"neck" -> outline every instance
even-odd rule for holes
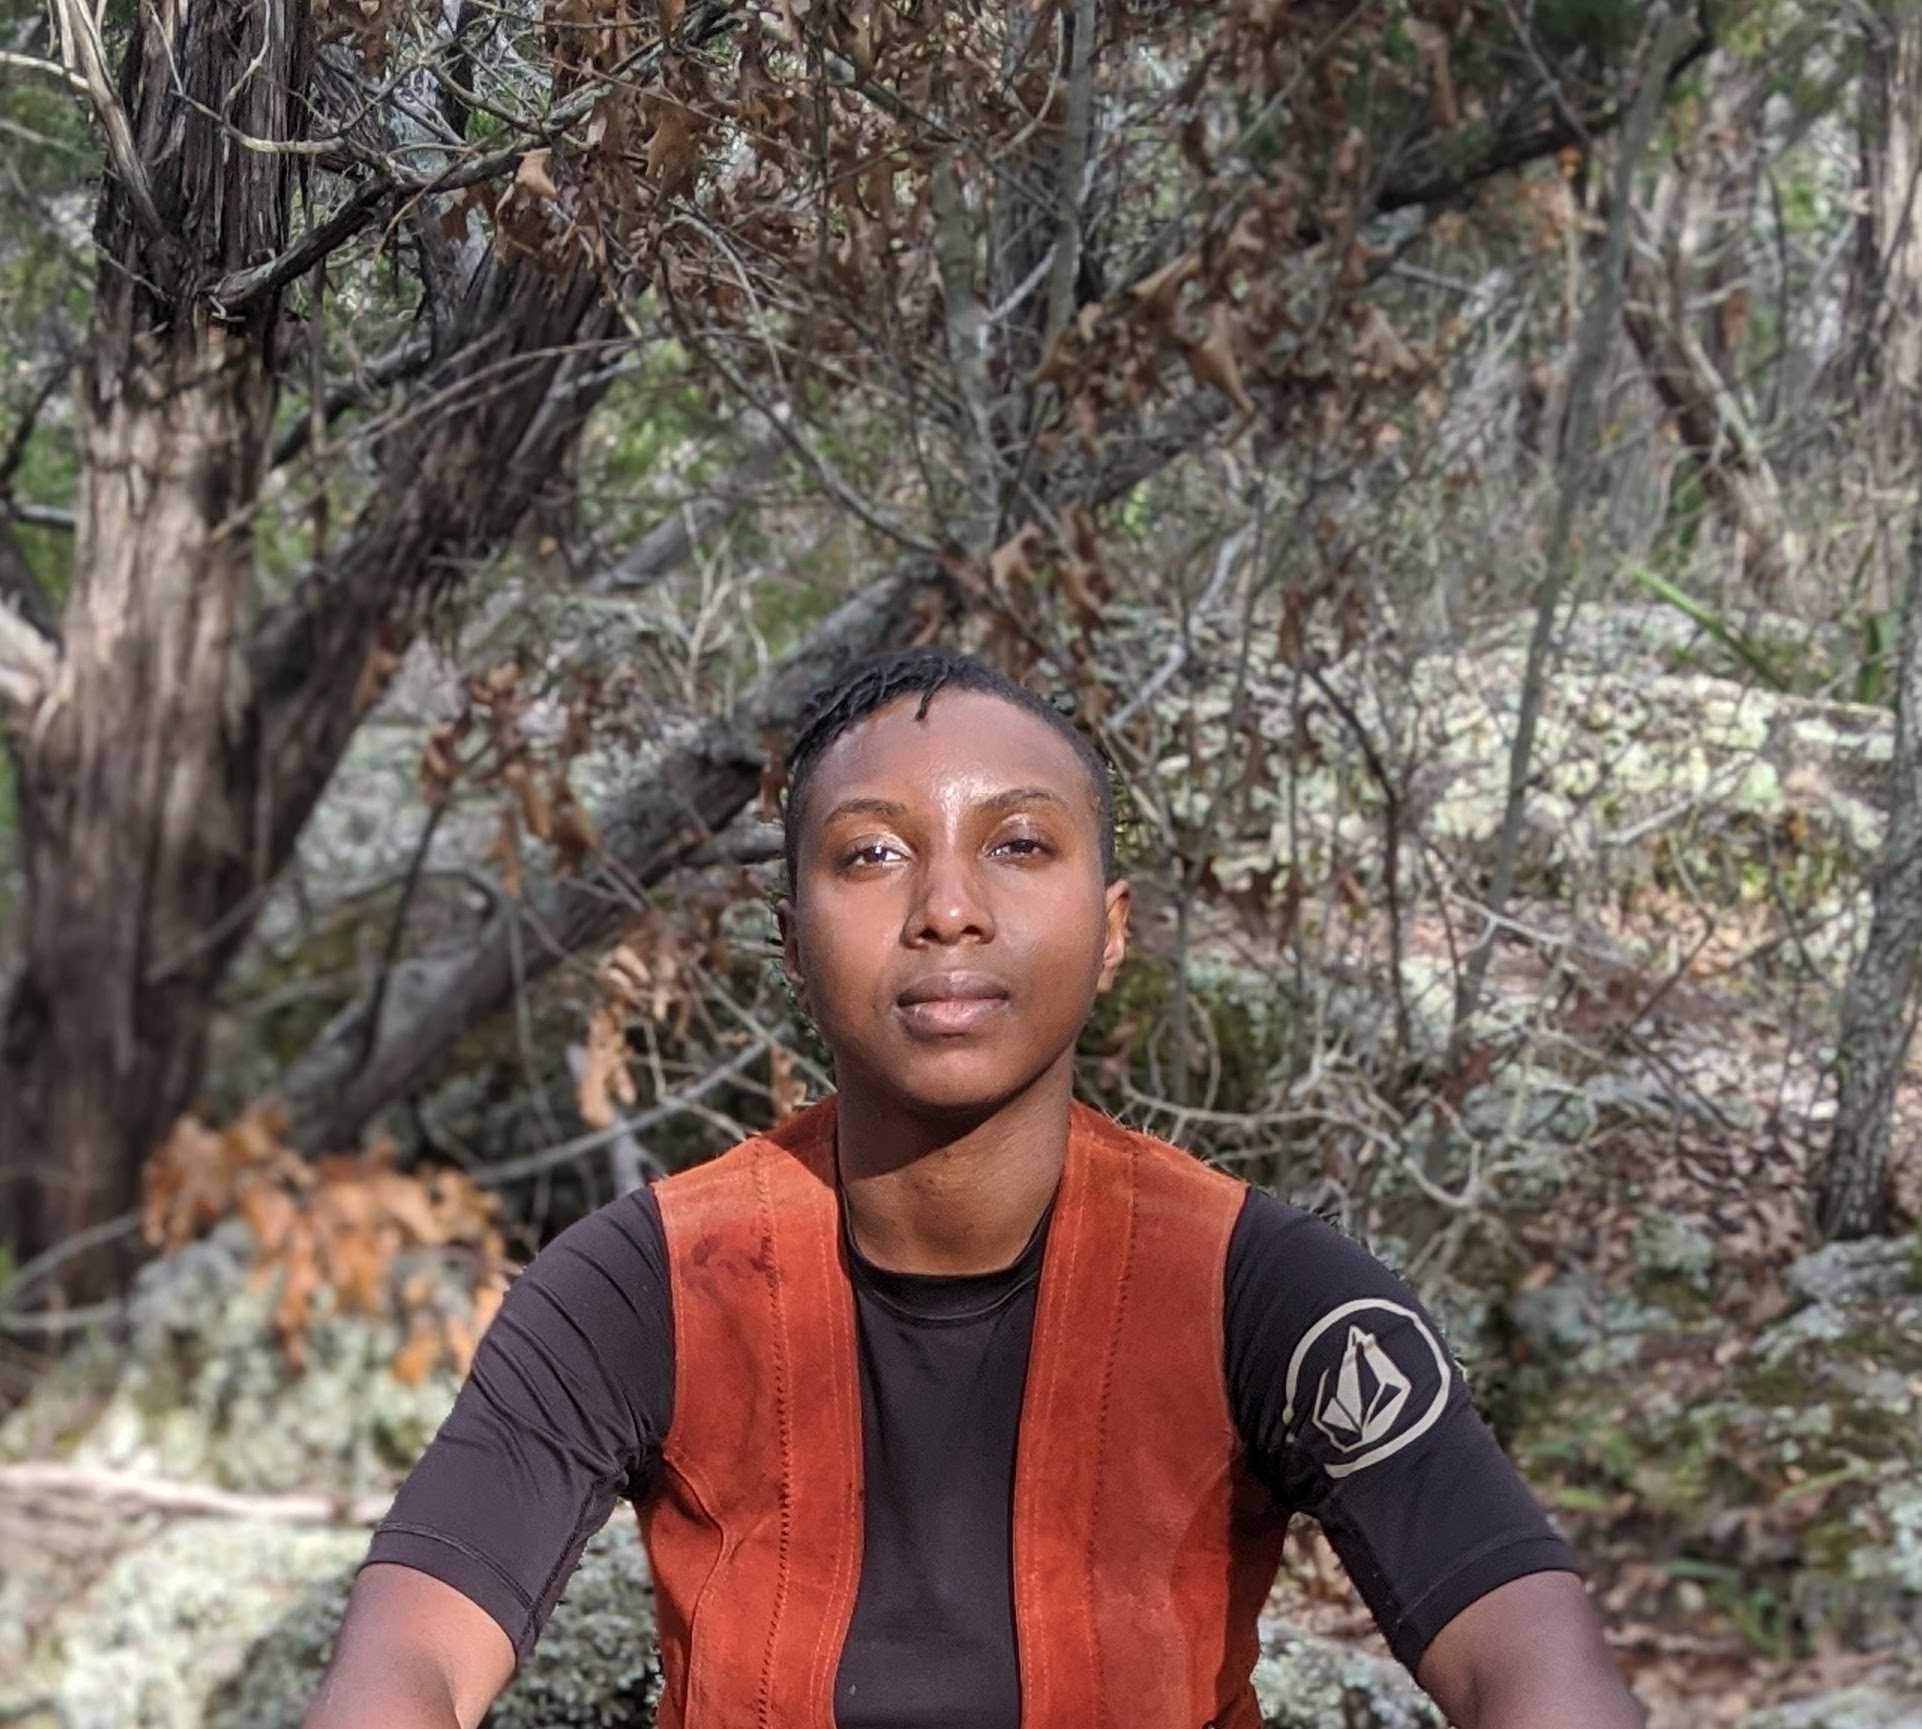
[[[1056,1190],[1066,1152],[1072,1071],[1062,1065],[986,1118],[939,1122],[913,1114],[855,1079],[839,1087],[836,1121],[839,1174],[854,1240],[864,1256],[880,1267],[907,1272],[956,1274],[986,1272],[1008,1266],[1019,1257]]]

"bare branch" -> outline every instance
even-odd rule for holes
[[[295,279],[406,200],[447,194],[491,179],[516,168],[529,152],[549,145],[591,114],[607,93],[605,83],[592,80],[550,111],[538,125],[528,125],[522,138],[432,175],[412,176],[389,173],[361,188],[340,211],[267,263],[227,275],[210,292],[213,302],[230,313]],[[731,23],[731,6],[715,0],[697,16],[690,18],[682,33],[688,42],[699,44]],[[658,62],[666,45],[654,42],[616,72],[644,80]]]
[[[0,1496],[39,1499],[56,1496],[98,1504],[120,1504],[143,1510],[271,1523],[373,1525],[383,1517],[392,1499],[391,1494],[350,1498],[317,1493],[250,1494],[226,1490],[210,1485],[52,1461],[29,1461],[0,1467]]]
[[[173,239],[161,217],[145,167],[136,148],[128,117],[114,90],[96,20],[80,0],[53,0],[53,8],[60,27],[63,56],[69,68],[78,76],[105,131],[114,173],[124,186],[134,212],[150,243],[167,244]]]
[[[257,300],[288,285],[399,204],[402,194],[390,185],[376,182],[361,187],[331,216],[305,233],[282,254],[266,263],[225,277],[208,294],[216,313],[227,318]]]
[[[1599,384],[1617,323],[1622,296],[1634,176],[1654,132],[1664,95],[1678,67],[1685,22],[1678,12],[1661,23],[1618,146],[1609,226],[1591,300],[1578,335],[1567,415],[1569,429],[1553,519],[1550,525],[1511,748],[1505,806],[1488,900],[1493,916],[1469,956],[1458,980],[1445,1068],[1452,1069],[1459,1057],[1493,957],[1497,917],[1505,913],[1513,885],[1524,810],[1534,771],[1534,743],[1551,650],[1561,623],[1557,615],[1568,580],[1576,508],[1591,480],[1597,442]]]
[[[328,392],[321,406],[317,421],[323,429],[347,412],[365,401],[377,390],[402,381],[425,369],[432,357],[431,345],[417,338],[403,343],[368,364],[358,375]],[[279,467],[299,456],[316,435],[316,416],[310,410],[288,429],[273,449],[272,466]]]
[[[64,82],[71,88],[84,95],[90,93],[86,80],[60,63],[41,57],[0,49],[0,65],[38,72]]]
[[[72,534],[76,527],[76,517],[72,510],[59,507],[36,504],[27,501],[13,500],[6,505],[6,514],[19,524]]]
[[[635,894],[680,867],[757,795],[763,764],[757,737],[762,729],[790,726],[802,703],[831,668],[919,634],[916,601],[947,586],[941,572],[917,561],[852,597],[749,692],[733,713],[718,719],[662,761],[657,772],[595,815],[605,850],[597,881],[552,881],[497,919],[475,953],[411,1025],[396,1028],[344,1090],[340,1082],[353,1050],[354,1016],[299,1058],[283,1080],[298,1138],[305,1144],[346,1144],[356,1127],[412,1086],[464,1030],[507,1004],[516,989],[617,931]]]
[[[1569,146],[1585,144],[1618,128],[1628,116],[1636,97],[1631,97],[1584,118],[1561,104],[1555,119],[1531,132],[1498,139],[1476,157],[1453,172],[1417,182],[1384,185],[1374,204],[1383,214],[1412,206],[1449,203],[1498,175],[1548,157]],[[1698,21],[1699,33],[1668,69],[1663,86],[1664,95],[1688,69],[1712,50],[1716,42],[1704,19]]]
[[[1070,62],[1068,110],[1057,189],[1057,231],[1053,250],[1046,323],[1041,348],[1046,354],[1073,314],[1074,289],[1083,244],[1082,225],[1083,180],[1092,127],[1092,46],[1098,18],[1095,0],[1076,0],[1071,22],[1073,34]]]
[[[717,489],[688,500],[642,535],[617,561],[584,584],[589,593],[629,595],[682,567],[701,540],[737,507],[741,489],[759,484],[772,474],[788,445],[777,435],[770,435],[753,446],[736,466],[727,491]]]

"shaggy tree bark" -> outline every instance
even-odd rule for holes
[[[253,526],[283,362],[282,271],[268,261],[325,256],[320,243],[353,227],[337,217],[289,246],[293,180],[310,110],[305,6],[193,0],[142,6],[116,94],[107,87],[90,18],[64,0],[61,14],[108,139],[110,166],[95,230],[99,267],[91,326],[75,389],[82,471],[72,583],[56,639],[0,605],[0,718],[15,753],[24,881],[23,962],[0,1020],[0,1180],[11,1247],[21,1257],[135,1204],[143,1158],[191,1098],[200,1076],[214,991],[355,727],[414,628],[424,601],[509,530],[592,404],[593,390],[574,388],[583,342],[610,328],[590,281],[488,259],[439,334],[420,409],[380,448],[383,482],[346,538],[282,608],[253,620]],[[97,1262],[69,1269],[68,1288],[99,1284],[111,1270]]]

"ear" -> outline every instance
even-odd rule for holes
[[[1105,933],[1102,964],[1096,987],[1096,994],[1105,994],[1112,986],[1116,975],[1126,955],[1129,923],[1132,901],[1131,885],[1123,878],[1107,886],[1105,893]]]
[[[783,971],[796,998],[804,1010],[808,1010],[806,982],[801,960],[798,932],[798,918],[792,902],[788,897],[781,897],[775,902],[774,909],[781,938]]]

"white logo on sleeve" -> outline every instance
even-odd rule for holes
[[[1438,1340],[1413,1309],[1387,1300],[1363,1297],[1343,1304],[1323,1316],[1302,1338],[1290,1359],[1285,1390],[1284,1422],[1292,1432],[1301,1395],[1308,1394],[1307,1415],[1330,1451],[1322,1464],[1329,1476],[1339,1478],[1380,1462],[1403,1449],[1433,1426],[1448,1403],[1451,1366]]]

